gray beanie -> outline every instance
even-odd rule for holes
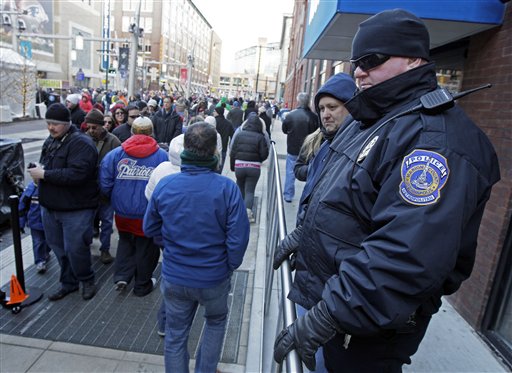
[[[430,40],[428,30],[422,20],[413,14],[401,9],[383,11],[369,18],[361,23],[353,40],[351,60],[357,60],[366,55],[374,53],[378,53],[390,56],[411,57],[416,57],[428,60],[429,56]]]

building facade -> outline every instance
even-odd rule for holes
[[[248,74],[253,76],[254,81],[251,92],[252,97],[258,100],[263,99],[274,99],[277,85],[277,78],[279,66],[281,60],[280,43],[276,42],[268,43],[266,38],[259,38],[258,44],[241,50],[235,53],[235,70],[243,74]]]

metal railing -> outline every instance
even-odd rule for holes
[[[267,254],[265,292],[265,300],[264,311],[266,315],[269,310],[271,299],[274,276],[274,271],[272,265],[275,249],[280,241],[284,239],[287,233],[279,165],[274,142],[272,140],[271,146],[267,182],[266,240]],[[296,318],[296,313],[295,304],[287,298],[292,282],[292,275],[288,260],[285,260],[278,270],[281,287],[279,290],[279,318],[276,336],[280,332],[282,328],[291,324]],[[302,373],[302,364],[297,352],[293,350],[287,355],[285,367],[287,373]],[[275,369],[271,371],[280,371],[280,366]]]

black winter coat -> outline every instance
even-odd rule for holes
[[[96,208],[98,204],[99,188],[97,180],[97,170],[98,152],[92,139],[87,135],[82,133],[71,125],[68,134],[62,139],[58,141],[49,136],[43,145],[40,160],[45,169],[44,178],[39,184],[39,200],[41,205],[49,209],[59,211],[70,211]]]
[[[154,131],[154,137],[158,143],[162,143],[169,144],[172,139],[182,134],[182,128],[183,124],[180,115],[173,110],[167,113],[162,107],[155,115],[151,117],[153,123]]]
[[[234,129],[230,121],[228,121],[223,115],[219,115],[215,117],[216,121],[216,128],[217,132],[221,135],[222,144],[222,148],[223,152],[227,152],[229,139],[233,137],[234,131]]]
[[[237,130],[231,145],[230,156],[230,167],[231,171],[235,171],[235,160],[262,162],[267,159],[269,152],[269,144],[262,130],[261,120],[259,126],[257,123],[245,122],[245,124]]]
[[[352,335],[368,335],[403,327],[414,312],[430,315],[438,311],[442,296],[453,293],[470,274],[473,266],[480,222],[492,187],[500,178],[496,153],[486,135],[469,119],[458,105],[439,113],[416,112],[401,116],[380,127],[387,119],[417,105],[421,96],[437,88],[434,63],[418,67],[365,90],[345,104],[354,119],[339,131],[330,145],[327,163],[307,198],[308,203],[303,222],[303,234],[298,251],[295,279],[288,298],[308,309],[323,299],[341,329]]]
[[[282,130],[287,136],[287,153],[293,155],[297,156],[303,143],[305,138],[319,127],[317,115],[312,112],[309,108],[300,107],[288,113],[282,125]]]

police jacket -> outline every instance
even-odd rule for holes
[[[414,312],[435,313],[440,305],[442,295],[453,293],[470,274],[473,265],[480,221],[493,184],[499,180],[499,167],[494,149],[486,136],[457,105],[438,113],[421,110],[399,117],[378,128],[388,119],[418,104],[420,96],[437,88],[434,64],[426,64],[363,91],[345,104],[354,120],[338,132],[329,149],[328,162],[309,196],[303,223],[304,232],[298,252],[297,271],[289,298],[307,308],[324,299],[331,314],[347,333],[363,335],[401,327]]]
[[[51,210],[64,211],[70,211],[96,208],[98,203],[97,163],[98,153],[92,139],[78,130],[75,126],[71,125],[68,132],[61,139],[55,139],[49,136],[43,144],[40,161],[45,170],[44,179],[39,181],[39,201],[42,206]]]
[[[282,125],[282,130],[287,136],[287,153],[293,155],[297,156],[306,136],[315,131],[319,126],[317,116],[307,107],[300,107],[288,113]]]

